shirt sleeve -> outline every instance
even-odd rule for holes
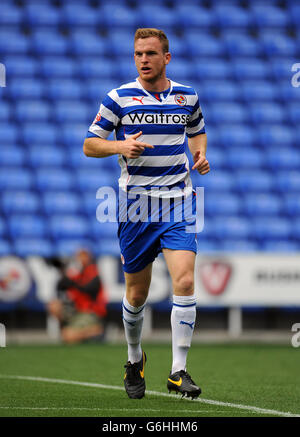
[[[111,90],[106,96],[103,100],[101,104],[98,112],[93,122],[88,129],[87,138],[94,137],[99,137],[105,139],[110,135],[112,131],[116,128],[120,121],[119,117],[121,108],[117,102],[118,96],[116,90]]]
[[[189,119],[187,123],[186,132],[187,136],[189,137],[193,137],[200,134],[204,134],[205,132],[205,125],[204,118],[203,116],[201,107],[199,103],[198,95],[196,93],[196,102],[193,108],[193,112]]]

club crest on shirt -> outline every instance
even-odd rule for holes
[[[176,94],[174,98],[175,102],[180,106],[185,106],[187,104],[187,100],[185,96],[182,94]]]
[[[93,124],[94,124],[100,121],[101,120],[101,116],[99,111],[95,118],[93,122]]]

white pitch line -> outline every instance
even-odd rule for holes
[[[206,399],[202,398],[199,398],[192,400],[188,398],[183,398],[184,400],[192,402],[198,402],[206,404],[240,409],[266,415],[273,415],[285,417],[300,417],[300,414],[294,414],[294,413],[262,408],[253,406],[232,403]],[[16,379],[34,381],[73,385],[97,388],[124,391],[124,387],[121,386],[107,385],[96,383],[84,382],[60,379],[41,377],[26,376],[14,375],[1,375],[0,373],[0,378],[7,379]],[[169,398],[176,399],[174,395],[156,391],[146,390],[146,394],[156,396],[166,397]],[[198,411],[201,413],[201,410]]]

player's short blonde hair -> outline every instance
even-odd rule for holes
[[[137,39],[142,39],[152,37],[157,37],[160,41],[162,45],[163,52],[165,53],[169,52],[169,42],[167,37],[163,31],[155,28],[138,28],[135,33],[134,41],[135,43]]]

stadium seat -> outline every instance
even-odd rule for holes
[[[28,122],[23,124],[23,128],[21,130],[22,138],[22,142],[27,145],[33,144],[37,144],[44,145],[42,144],[51,145],[56,145],[59,140],[59,134],[57,126],[54,124],[43,122],[37,123],[33,122]]]
[[[178,17],[180,17],[177,24],[180,24],[181,28],[189,30],[190,29],[200,29],[209,28],[215,25],[215,17],[211,10],[207,9],[208,8],[201,7],[195,4],[188,4],[184,3],[184,4],[178,2],[175,7],[175,11]]]
[[[119,64],[118,63],[118,68],[115,72],[117,76],[119,81],[121,81],[121,83],[125,83],[130,82],[135,80],[138,75],[135,64],[132,61],[129,57],[127,58],[121,58]],[[169,75],[168,70],[169,66],[167,66],[167,74]],[[120,87],[120,84],[116,85]],[[102,87],[99,89],[103,89]]]
[[[25,122],[29,121],[40,122],[46,122],[50,119],[51,115],[51,109],[50,104],[42,100],[22,100],[17,102],[14,113],[15,115],[15,119],[19,122]]]
[[[290,2],[289,8],[289,12],[291,20],[294,26],[298,27],[300,18],[300,6],[299,4],[295,4],[295,2]]]
[[[268,79],[270,72],[269,64],[267,62],[260,59],[247,57],[246,56],[238,58],[234,57],[232,64],[232,68],[234,76],[237,80],[245,80]]]
[[[13,248],[11,246],[10,242],[7,241],[3,239],[0,239],[0,256],[4,256],[13,254]]]
[[[13,145],[3,146],[0,155],[0,165],[3,169],[6,166],[21,166],[25,161],[25,151],[21,148],[18,146]],[[6,170],[9,171],[9,169]]]
[[[106,186],[112,186],[116,185],[117,180],[115,178],[114,174],[109,170],[102,170],[85,168],[77,170],[76,180],[79,189],[84,192],[87,191],[95,190],[95,194],[99,187]]]
[[[96,13],[98,11],[91,7],[87,4],[80,4],[83,2],[77,2],[76,6],[70,3],[64,4],[61,13],[61,19],[62,25],[66,26],[71,29],[75,27],[85,27],[88,29],[92,27],[99,26],[103,25],[101,15]]]
[[[293,218],[298,216],[300,219],[300,194],[292,193],[284,193],[283,202],[285,214]]]
[[[49,215],[60,214],[70,214],[84,212],[83,205],[81,201],[79,196],[73,192],[69,191],[48,191],[43,193],[42,197],[42,201],[44,212]]]
[[[257,126],[257,125],[267,123],[277,124],[276,123],[280,124],[284,122],[286,117],[286,112],[280,104],[274,103],[268,103],[260,102],[259,104],[255,103],[250,104],[249,107],[250,116],[253,124]]]
[[[277,252],[281,254],[284,253],[290,253],[299,252],[300,245],[299,242],[284,240],[283,241],[279,240],[280,241],[272,240],[266,240],[261,243],[261,249],[265,252],[273,252],[271,253]]]
[[[60,15],[60,9],[53,7],[48,4],[44,4],[44,1],[42,5],[37,3],[25,5],[24,16],[24,21],[28,26],[32,27],[59,26],[61,22]]]
[[[210,162],[213,169],[224,169],[226,168],[228,163],[227,160],[226,155],[222,149],[218,149],[218,148],[213,147],[207,150],[207,155],[206,155],[209,162]],[[191,163],[193,163],[193,161],[191,158]]]
[[[188,83],[189,79],[193,76],[193,70],[194,66],[193,63],[187,60],[183,63],[180,59],[175,59],[167,66],[168,76],[171,77],[175,82],[184,83]]]
[[[10,80],[10,84],[7,88],[7,91],[11,99],[16,99],[16,101],[20,99],[40,99],[44,97],[45,93],[45,84],[42,80],[35,78],[19,78],[15,77]]]
[[[221,102],[210,105],[209,115],[211,120],[216,124],[227,123],[229,124],[234,123],[242,123],[248,121],[248,112],[244,106],[240,104],[236,103],[226,103]]]
[[[234,170],[242,168],[247,169],[251,168],[255,170],[265,166],[265,160],[264,153],[260,150],[253,148],[254,147],[243,149],[240,146],[231,147],[226,153],[226,167]]]
[[[40,191],[51,190],[71,190],[75,185],[75,179],[73,174],[65,169],[41,167],[36,170],[36,186]]]
[[[9,120],[11,116],[11,107],[9,103],[4,101],[1,101],[0,110],[0,123],[9,121]]]
[[[234,179],[235,183],[234,185],[236,190],[237,190],[241,193],[260,192],[262,193],[270,191],[273,187],[275,183],[273,179],[272,174],[267,171],[257,170],[254,172],[251,170],[242,169],[235,172]]]
[[[204,201],[204,211],[212,217],[218,216],[219,215],[223,216],[230,215],[239,215],[241,208],[242,204],[239,196],[229,193],[220,193],[219,194],[211,193],[207,196],[205,196]]]
[[[260,28],[272,27],[275,28],[285,28],[290,24],[289,15],[286,10],[271,5],[255,4],[252,5],[250,10],[253,15],[253,19],[256,25]]]
[[[39,73],[40,66],[38,61],[32,57],[21,55],[7,55],[5,58],[5,64],[7,77],[11,78],[16,76],[21,78],[27,77],[29,78],[35,76]]]
[[[219,245],[213,240],[211,240],[204,238],[203,237],[201,234],[197,234],[197,253],[201,254],[212,253],[218,252],[219,248]]]
[[[100,222],[93,218],[91,220],[91,224],[90,228],[92,234],[95,239],[98,238],[98,240],[107,240],[105,239],[113,240],[117,240],[118,225],[117,221],[113,222]]]
[[[94,32],[89,31],[85,31],[81,29],[72,32],[70,39],[70,51],[73,55],[82,56],[93,56],[97,58],[103,56],[105,56],[108,52],[108,44],[107,39]]]
[[[16,145],[19,138],[19,132],[15,124],[11,123],[2,123],[4,122],[0,123],[0,132],[1,144],[6,145]]]
[[[5,220],[0,217],[0,234],[1,236],[5,236],[6,232],[6,225]]]
[[[229,125],[225,123],[223,125],[219,125],[218,132],[218,136],[219,144],[226,148],[234,147],[235,146],[239,146],[248,147],[255,144],[256,135],[252,128],[247,125],[239,124],[235,125],[233,124]]]
[[[87,123],[87,127],[93,121],[93,117],[95,117],[95,114],[92,114],[90,106],[86,103],[82,101],[78,100],[61,100],[55,103],[52,109],[52,115],[54,119],[57,123],[77,123],[83,122]]]
[[[25,35],[20,32],[11,30],[6,30],[2,29],[0,32],[0,53],[2,56],[7,54],[9,55],[16,54],[20,54],[24,55],[28,53],[30,48],[30,41],[29,37]]]
[[[0,26],[14,26],[19,25],[22,23],[23,19],[23,10],[24,9],[15,7],[13,4],[6,3],[4,2],[1,6],[0,22]]]
[[[98,14],[103,22],[103,24],[108,30],[116,28],[124,28],[133,29],[139,26],[139,14],[135,9],[126,7],[126,5],[118,4],[114,5],[114,7],[109,3],[102,3],[101,7],[98,11]]]
[[[276,150],[268,150],[265,156],[265,165],[272,170],[296,169],[295,170],[300,168],[300,151],[292,147],[286,147],[283,142],[283,146],[276,147]]]
[[[27,190],[31,188],[33,184],[33,176],[30,170],[19,167],[15,167],[11,168],[7,172],[7,166],[0,168],[0,190]]]
[[[246,34],[242,33],[235,33],[229,32],[231,33],[224,34],[223,38],[227,53],[234,58],[237,56],[249,56],[253,57],[261,55],[262,49],[261,51],[261,46],[258,40]]]
[[[132,60],[134,52],[133,39],[133,35],[121,29],[119,30],[114,30],[110,32],[107,37],[106,44],[107,48],[110,52],[112,54],[118,57],[131,57]]]
[[[66,151],[61,147],[53,145],[43,145],[42,147],[39,145],[31,145],[28,150],[27,159],[28,164],[35,168],[43,167],[48,166],[59,167],[69,163],[69,160]]]
[[[191,174],[191,175],[194,180],[196,186],[204,186],[205,190],[217,192],[221,192],[230,191],[233,189],[235,183],[233,174],[230,172],[221,170],[217,170],[212,173],[207,174],[205,178],[202,177],[195,172]]]
[[[88,238],[90,235],[90,228],[88,220],[79,215],[72,214],[65,215],[59,214],[61,215],[52,215],[49,219],[49,231],[53,237],[58,240],[64,238],[74,238],[78,239],[83,238]]]
[[[66,55],[68,51],[69,47],[69,39],[56,31],[52,30],[45,30],[41,28],[41,29],[34,31],[31,37],[31,47],[33,51],[36,55]]]
[[[179,37],[175,34],[171,34],[170,36],[168,32],[169,45],[169,51],[170,51],[173,58],[173,59],[177,59],[181,57],[183,58],[189,55],[186,52],[186,47],[184,39],[185,38]]]
[[[228,5],[222,4],[216,4],[213,9],[216,19],[217,24],[222,28],[246,28],[252,25],[252,14],[248,11],[243,8],[234,5],[226,4]]]
[[[272,74],[275,80],[287,80],[290,85],[292,77],[293,74],[291,69],[293,65],[296,61],[293,57],[289,58],[287,57],[278,57],[273,56],[270,60],[270,65]]]
[[[260,218],[254,217],[251,221],[252,226],[251,227],[251,232],[252,236],[258,240],[263,241],[268,239],[272,240],[285,240],[292,236],[292,227],[289,220],[284,218],[270,217],[262,217]]]
[[[94,241],[94,252],[96,256],[109,256],[107,255],[113,256],[119,258],[120,256],[120,247],[117,238],[111,239],[104,239],[100,238],[97,242],[97,240]]]
[[[269,193],[257,193],[255,194],[248,194],[244,199],[243,205],[243,209],[246,215],[254,217],[257,216],[278,216],[283,210],[282,206],[282,202],[279,196],[273,195]]]
[[[271,144],[273,148],[274,147],[285,145],[286,146],[290,146],[296,144],[296,136],[295,132],[293,128],[286,125],[280,124],[275,125],[261,125],[257,130],[257,139],[258,143],[263,147],[268,148]]]
[[[49,56],[42,59],[40,65],[40,71],[42,76],[47,79],[57,78],[61,79],[62,78],[68,78],[75,77],[77,73],[78,65],[76,61],[72,59],[69,59],[65,57],[55,56]]]
[[[263,32],[260,36],[260,40],[262,44],[263,49],[266,55],[270,57],[277,56],[293,56],[297,55],[297,45],[296,41],[292,38],[288,36],[278,33],[278,29],[276,29],[271,32]]]
[[[69,99],[71,100],[76,99],[78,100],[83,96],[84,92],[82,83],[78,80],[70,79],[50,79],[47,85],[47,97],[51,100],[56,101],[60,99],[64,100]]]
[[[218,80],[206,80],[201,83],[201,95],[209,102],[224,101],[228,102],[229,101],[234,101],[239,100],[240,96],[240,87],[235,82],[227,80],[222,80],[222,82]]]
[[[37,238],[45,236],[47,231],[47,226],[45,220],[42,216],[29,214],[12,214],[7,218],[9,231],[12,239],[16,239],[20,237],[30,237]]]
[[[261,80],[245,80],[241,84],[241,95],[246,103],[254,101],[260,102],[271,101],[275,100],[277,97],[277,88],[273,84],[266,80],[265,81]]]
[[[190,56],[194,58],[198,56],[206,56],[216,57],[221,56],[225,54],[225,48],[221,40],[213,36],[208,34],[201,31],[200,32],[195,30],[190,30],[185,32],[185,39],[187,47],[187,50]]]
[[[300,107],[299,103],[290,103],[288,107],[288,118],[293,122],[295,126],[299,126],[300,124]],[[300,100],[300,94],[299,96],[299,102]],[[298,90],[300,89],[299,87]]]
[[[14,241],[14,253],[18,256],[22,257],[33,256],[52,257],[50,256],[56,255],[53,245],[49,239],[45,238],[16,238]]]
[[[282,170],[277,172],[276,177],[276,185],[278,190],[284,193],[300,193],[300,176],[299,171],[295,170]]]
[[[291,85],[291,76],[289,79],[280,81],[278,87],[278,96],[283,103],[289,105],[295,103],[295,104],[299,109],[299,88]],[[291,121],[293,121],[295,116],[293,115]],[[299,84],[300,82],[300,77],[298,80]],[[298,123],[296,123],[297,125],[298,127]]]
[[[152,27],[162,29],[170,29],[175,28],[179,23],[180,25],[180,20],[175,10],[159,5],[155,5],[155,8],[153,4],[143,4],[137,8],[137,12],[139,27]]]
[[[217,59],[203,58],[200,60],[194,60],[194,66],[193,71],[195,78],[201,81],[209,79],[218,79],[222,78],[222,80],[227,79],[231,79],[232,73],[232,65],[228,61],[221,59]]]
[[[229,253],[235,252],[240,253],[258,252],[259,250],[259,245],[257,242],[246,239],[237,240],[231,239],[225,239],[220,242],[219,250]]]
[[[3,212],[7,215],[10,215],[16,213],[20,214],[22,213],[26,214],[37,213],[40,208],[40,199],[37,193],[30,191],[13,191],[7,190],[3,192],[2,197],[1,204]]]
[[[252,229],[251,222],[244,218],[239,217],[235,216],[231,216],[227,217],[223,217],[217,218],[213,220],[213,226],[215,234],[218,238],[223,239],[229,238],[232,239],[236,239],[240,240],[252,236]]]
[[[55,248],[55,253],[56,255],[64,257],[69,256],[73,256],[76,252],[77,250],[82,249],[87,249],[92,252],[96,254],[94,250],[94,245],[92,241],[87,238],[76,238],[76,235],[75,238],[71,238],[65,239],[64,238],[57,240],[54,246]]]
[[[115,75],[115,70],[116,70],[114,61],[110,59],[103,57],[97,56],[96,58],[91,56],[81,57],[78,66],[78,70],[81,77],[85,79],[98,79],[102,78],[109,79]]]
[[[67,123],[69,124],[65,124],[61,130],[60,137],[61,142],[62,142],[67,146],[75,148],[75,147],[80,146],[82,151],[82,148],[83,144],[87,133],[88,127],[86,124],[80,123]]]

